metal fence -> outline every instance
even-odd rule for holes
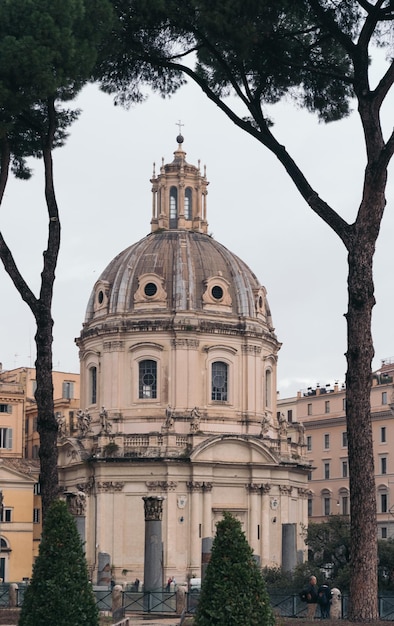
[[[126,612],[161,613],[176,613],[176,592],[172,592],[157,590],[159,591],[141,592],[123,591],[123,607]]]
[[[169,592],[165,590],[160,590],[153,592],[126,591],[122,592],[122,606],[121,613],[138,613],[177,614],[176,592]],[[298,593],[281,593],[275,590],[268,590],[272,607],[277,616],[298,618],[306,615],[307,607],[306,603],[300,600]],[[394,595],[380,594],[378,600],[379,615],[381,620],[394,621]],[[94,593],[99,611],[112,612],[112,590],[95,589]],[[197,607],[200,595],[199,589],[186,593],[186,613],[193,614]],[[0,609],[10,607],[10,585],[2,583],[0,587]],[[21,608],[27,584],[21,583],[16,590],[16,606]],[[341,602],[342,618],[346,620],[348,613],[348,606],[349,600],[348,595],[342,595]]]

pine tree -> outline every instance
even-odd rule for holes
[[[275,622],[262,574],[255,560],[251,549],[241,528],[240,522],[228,513],[224,513],[224,518],[217,525],[217,533],[213,543],[211,558],[203,583],[194,626],[272,626]]]
[[[34,566],[32,580],[26,591],[18,626],[98,626],[98,613],[93,592],[88,576],[87,566],[82,543],[73,518],[64,502],[58,500],[53,502],[49,509],[43,531],[38,557]]]

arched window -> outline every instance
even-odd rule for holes
[[[265,404],[267,408],[272,408],[272,374],[271,370],[267,370],[265,376],[265,393],[266,399]]]
[[[327,516],[331,514],[331,493],[330,491],[326,489],[321,492],[322,500],[322,507],[323,511],[322,512],[324,516]]]
[[[176,187],[172,186],[170,189],[170,212],[169,216],[170,220],[170,228],[176,228],[177,226],[178,204],[178,191]]]
[[[89,368],[89,404],[96,404],[97,402],[97,366],[93,366]]]
[[[228,397],[228,366],[226,363],[219,361],[212,363],[212,368],[211,375],[212,373],[211,386],[211,399],[218,401],[227,401]]]
[[[384,485],[378,487],[378,512],[381,513],[386,513],[390,510],[389,509],[388,490],[386,486]]]
[[[187,220],[191,220],[192,218],[192,189],[188,186],[185,191],[185,200],[184,209],[185,219]]]
[[[339,513],[346,516],[350,514],[350,500],[349,493],[348,489],[342,487],[339,491],[339,499],[337,503],[339,506]]]
[[[157,365],[156,361],[150,360],[144,360],[139,363],[139,399],[148,398],[152,399],[157,398]]]

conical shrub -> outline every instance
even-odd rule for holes
[[[88,577],[87,565],[82,542],[78,533],[74,519],[68,511],[65,503],[61,501],[54,501],[48,510],[42,535],[39,552],[33,571],[32,579],[26,591],[19,621],[19,626],[98,626],[98,612],[91,584]]]
[[[195,626],[273,626],[275,622],[264,580],[259,567],[253,557],[253,553],[241,528],[240,522],[229,513],[224,513],[224,518],[217,525],[217,533],[213,543],[211,557],[203,582],[195,620]]]

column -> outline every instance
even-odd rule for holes
[[[191,495],[190,528],[189,527],[190,537],[190,559],[189,564],[192,571],[200,570],[200,560],[201,556],[200,549],[200,537],[199,526],[201,522],[200,501],[201,483],[191,481],[186,484]]]
[[[163,584],[162,575],[162,510],[164,497],[159,496],[148,496],[143,497],[145,514],[145,541],[144,564],[144,591],[153,591],[161,589]]]

